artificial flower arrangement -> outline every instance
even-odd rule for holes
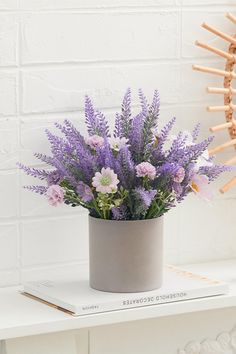
[[[159,111],[160,103],[158,91],[155,91],[150,105],[140,89],[139,93],[141,112],[132,118],[131,113],[131,92],[129,88],[124,97],[120,113],[116,114],[114,130],[111,134],[107,121],[100,111],[95,110],[89,97],[85,97],[85,119],[89,136],[83,137],[71,122],[66,119],[62,125],[56,122],[56,126],[64,136],[57,136],[46,130],[47,137],[51,145],[51,157],[36,152],[35,156],[51,167],[49,170],[32,168],[19,164],[20,168],[30,175],[46,182],[45,185],[24,187],[45,196],[51,205],[56,206],[63,203],[73,206],[81,206],[89,210],[90,215],[97,218],[119,220],[137,220],[157,218],[161,216],[181,201],[190,193],[194,193],[206,199],[211,199],[210,182],[214,180],[223,172],[229,169],[225,166],[214,165],[212,159],[209,155],[207,149],[214,137],[210,137],[200,143],[196,142],[199,131],[199,124],[195,127],[192,133],[180,132],[175,136],[170,134],[176,118],[171,119],[163,128],[159,128]]]

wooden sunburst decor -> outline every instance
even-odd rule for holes
[[[221,70],[214,68],[197,65],[193,65],[193,69],[202,72],[224,77],[223,86],[225,87],[207,87],[207,92],[213,94],[223,94],[224,98],[224,105],[207,107],[208,112],[225,112],[225,118],[226,122],[210,128],[210,132],[217,132],[228,128],[229,134],[231,139],[223,144],[216,147],[209,151],[209,154],[212,155],[225,150],[230,147],[236,147],[236,121],[234,117],[234,113],[236,110],[236,105],[233,104],[233,98],[236,94],[236,90],[232,86],[232,82],[236,77],[236,72],[234,72],[234,67],[236,64],[236,36],[231,36],[203,22],[202,26],[203,28],[221,38],[230,44],[227,52],[199,41],[194,42],[197,46],[207,50],[225,59],[226,61],[225,66],[225,70]],[[219,190],[224,193],[232,187],[236,185],[236,176],[235,176]],[[236,25],[236,17],[229,13],[225,16]],[[236,163],[236,156],[225,162],[226,165],[232,165]]]

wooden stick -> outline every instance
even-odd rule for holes
[[[236,156],[228,160],[223,164],[225,165],[234,165],[236,162]]]
[[[232,88],[225,88],[211,87],[207,87],[207,91],[208,93],[221,94],[229,94],[236,95],[236,90]]]
[[[225,143],[214,148],[210,150],[209,149],[209,154],[212,155],[213,155],[218,152],[220,152],[231,146],[236,145],[236,138],[234,139],[233,139]]]
[[[235,24],[236,24],[236,17],[231,14],[232,13],[228,13],[227,12],[226,17],[230,20]]]
[[[220,189],[220,191],[222,194],[226,192],[235,185],[236,185],[236,177],[234,177]]]
[[[219,49],[211,46],[202,42],[196,41],[195,44],[196,45],[204,49],[208,49],[207,50],[212,52],[220,56],[229,60],[234,60],[235,58],[235,56],[234,55]]]
[[[232,127],[233,123],[231,122],[226,122],[228,123],[224,123],[210,128],[210,129],[211,132],[215,132],[223,130],[227,128],[228,128]]]
[[[228,105],[216,106],[208,106],[207,109],[208,112],[226,112],[231,110],[235,111],[236,110],[236,106],[232,104]]]
[[[204,24],[203,22],[202,27],[214,34],[225,40],[230,43],[236,44],[236,38],[232,37],[233,36],[228,35],[221,31],[205,23]]]
[[[193,65],[192,68],[197,71],[209,73],[214,74],[220,76],[227,77],[231,78],[231,77],[235,79],[236,78],[236,74],[234,72],[224,71],[226,70],[221,70],[214,68],[208,67],[197,65]]]

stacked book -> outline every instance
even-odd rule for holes
[[[211,279],[207,277],[198,275],[171,265],[165,267],[164,274],[164,281],[163,286],[159,289],[147,292],[137,293],[111,293],[98,291],[89,287],[88,278],[84,277],[74,279],[57,281],[47,280],[35,281],[29,282],[25,284],[23,294],[29,296],[46,304],[67,312],[75,316],[85,315],[110,311],[127,309],[139,307],[156,305],[173,302],[226,294],[228,291],[228,285],[220,281]]]

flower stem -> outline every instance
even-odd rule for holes
[[[103,216],[100,211],[98,206],[96,200],[94,199],[92,204],[98,215],[102,218],[103,218]]]

